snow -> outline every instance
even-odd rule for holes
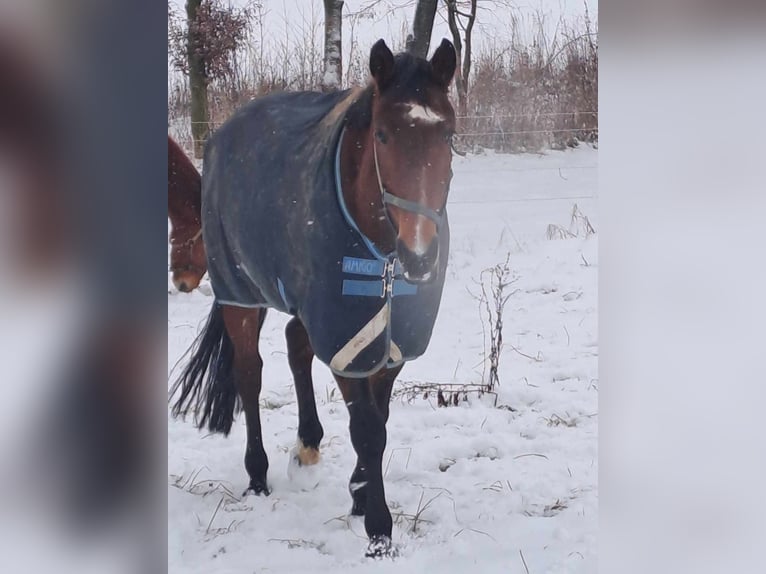
[[[328,88],[333,88],[337,89],[340,88],[340,84],[338,71],[337,66],[333,63],[328,63],[326,67],[323,77],[322,85]]]
[[[270,497],[239,498],[248,483],[244,466],[245,426],[241,416],[228,439],[198,432],[190,421],[168,420],[168,540],[169,572],[277,572],[524,573],[572,573],[596,571],[597,489],[598,332],[597,309],[598,234],[585,237],[582,225],[569,226],[574,203],[598,231],[596,200],[598,151],[584,145],[577,149],[543,155],[478,155],[454,158],[454,176],[449,203],[451,254],[442,305],[428,352],[402,370],[392,403],[384,461],[386,496],[395,521],[393,537],[401,555],[394,560],[372,561],[362,558],[366,544],[362,519],[347,516],[351,503],[347,484],[356,459],[348,435],[348,413],[327,367],[315,361],[314,376],[318,412],[325,431],[321,464],[308,470],[287,468],[297,431],[297,405],[285,354],[284,329],[288,317],[270,311],[260,343],[265,363],[261,411],[264,441],[269,460]],[[484,348],[483,327],[476,298],[481,270],[504,261],[509,252],[513,282],[504,316],[504,347],[500,360],[498,397],[472,395],[457,407],[437,408],[435,396],[408,398],[400,393],[406,382],[479,383],[482,377]],[[168,371],[185,353],[212,302],[209,284],[190,294],[176,293],[168,282]],[[579,236],[550,240],[545,233],[553,223]]]

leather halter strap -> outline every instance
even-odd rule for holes
[[[174,246],[176,245],[187,246],[193,246],[196,242],[202,235],[202,228],[200,227],[199,231],[195,235],[188,239],[184,241],[179,243],[171,241],[170,244]]]
[[[373,141],[374,162],[382,200],[385,206],[392,205],[398,208],[426,217],[434,222],[438,231],[444,219],[444,214],[443,209],[438,211],[417,202],[411,201],[394,195],[387,191],[382,181],[377,153],[377,146]]]

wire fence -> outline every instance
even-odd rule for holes
[[[477,199],[469,200],[449,200],[447,206],[456,205],[485,205],[507,203],[525,203],[538,202],[561,201],[568,201],[589,200],[596,199],[596,195],[580,195],[553,197],[532,197],[510,198]]]
[[[456,119],[461,120],[492,120],[507,119],[530,118],[564,117],[567,116],[598,116],[598,111],[571,111],[569,112],[539,112],[519,114],[505,114],[483,115],[455,115]],[[187,124],[192,125],[207,125],[213,127],[220,127],[225,121],[188,121]]]
[[[478,154],[486,150],[515,154],[527,152],[539,153],[547,149],[560,150],[576,147],[583,143],[596,147],[598,140],[598,110],[581,111],[533,112],[528,113],[457,116],[459,128],[464,127],[455,134],[456,148],[461,154]],[[573,170],[597,170],[597,164],[581,165],[529,166],[488,167],[477,170],[463,170],[463,173],[483,172],[487,173],[549,172],[557,171],[564,180],[566,172]],[[190,151],[194,148],[191,126],[195,124],[206,124],[212,134],[225,121],[190,122],[187,117],[169,121],[169,128],[178,143]],[[588,117],[583,126],[557,127],[562,118],[579,118]],[[578,196],[571,199],[583,199]],[[474,128],[467,131],[466,127]]]
[[[536,117],[554,117],[578,115],[598,115],[598,111],[571,111],[569,112],[536,112],[520,114],[504,114],[482,115],[462,115],[455,116],[459,119],[502,119],[513,118]]]
[[[558,133],[572,133],[585,131],[592,132],[598,132],[598,128],[567,128],[563,129],[550,129],[528,130],[516,130],[489,132],[460,132],[455,135],[462,137],[502,136],[516,135],[523,134],[535,134]]]
[[[531,117],[551,117],[575,115],[598,115],[599,111],[584,111],[576,110],[574,111],[550,112],[534,112],[519,114],[503,114],[481,115],[456,115],[456,118],[473,119],[487,119],[508,118]],[[188,122],[191,123],[216,123],[207,121],[208,122]]]

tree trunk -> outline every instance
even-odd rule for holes
[[[457,18],[457,5],[456,0],[445,0],[448,10],[448,25],[451,32],[456,53],[457,65],[454,80],[458,96],[458,123],[457,127],[459,132],[464,130],[462,117],[466,115],[467,105],[467,96],[462,76],[462,56],[463,52],[461,35],[458,27]]]
[[[407,39],[407,51],[416,57],[427,58],[438,0],[418,0],[413,23],[413,32]]]
[[[477,0],[471,0],[471,7],[470,14],[468,18],[468,22],[465,28],[464,35],[463,70],[462,69],[461,80],[463,83],[463,92],[464,96],[460,113],[463,116],[467,115],[468,109],[468,90],[470,74],[472,62],[472,32],[476,17],[477,5]]]
[[[458,96],[458,116],[466,116],[468,111],[468,88],[471,69],[472,47],[472,32],[476,17],[477,7],[477,0],[470,0],[470,13],[466,14],[458,10],[457,0],[445,0],[448,12],[448,25],[452,35],[457,57],[457,66],[455,76],[455,84]],[[467,24],[463,27],[464,35],[462,38],[458,18],[461,16],[468,19]],[[458,122],[458,131],[464,128],[462,118]]]
[[[322,91],[330,91],[340,89],[342,80],[342,18],[343,0],[324,0],[325,26],[324,59],[324,71],[322,81]]]
[[[191,129],[195,158],[199,159],[203,157],[204,145],[209,135],[209,118],[207,84],[204,62],[201,55],[195,48],[200,46],[200,40],[196,24],[198,9],[202,0],[187,0],[186,5],[188,34],[187,35],[187,51],[191,105]]]

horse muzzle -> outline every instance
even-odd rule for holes
[[[434,281],[438,273],[439,253],[439,244],[438,237],[435,237],[423,254],[414,253],[401,239],[397,241],[397,253],[403,269],[405,279],[412,283],[428,283]]]
[[[179,292],[188,293],[194,290],[199,286],[201,279],[204,274],[195,269],[186,269],[182,270],[173,270],[172,281],[174,285]]]

